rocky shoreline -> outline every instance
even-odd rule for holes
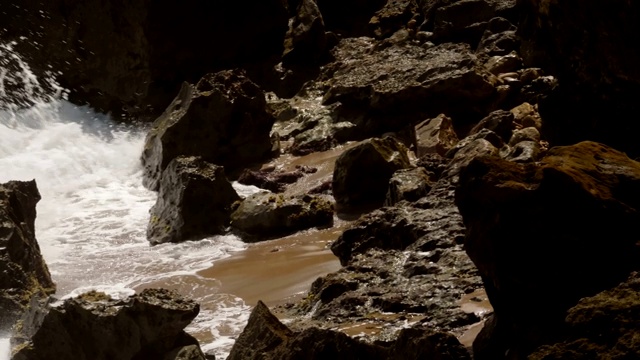
[[[145,187],[158,192],[147,232],[151,245],[192,240],[233,231],[248,242],[265,241],[312,228],[332,228],[336,218],[353,221],[330,246],[342,268],[314,281],[305,298],[269,309],[259,301],[228,359],[533,359],[632,358],[640,356],[636,339],[639,243],[635,228],[640,216],[640,164],[632,159],[640,154],[634,136],[639,126],[626,114],[635,114],[640,87],[639,48],[622,39],[639,28],[640,7],[625,1],[449,0],[344,1],[339,6],[325,0],[268,1],[245,9],[221,9],[195,1],[193,6],[173,4],[213,43],[206,46],[182,39],[184,28],[171,33],[159,26],[172,15],[164,5],[147,4],[118,8],[113,1],[72,2],[60,13],[52,2],[43,9],[20,9],[30,21],[39,22],[29,13],[41,10],[50,15],[43,23],[70,23],[87,17],[88,6],[111,11],[112,19],[100,19],[101,30],[81,22],[68,30],[66,46],[41,59],[33,44],[17,44],[40,75],[51,65],[63,72],[58,81],[70,91],[70,99],[127,117],[155,118],[141,157]],[[167,359],[206,358],[183,329],[194,317],[183,316],[179,322],[164,318],[156,326],[173,329],[176,337],[160,346],[152,335],[117,358],[160,356]],[[9,183],[7,200],[0,202],[10,236],[3,241],[17,249],[37,249],[33,229],[37,190],[29,197],[9,194],[15,183]],[[4,286],[0,301],[12,305],[10,323],[48,296],[54,286],[40,257],[22,278],[38,279],[39,283]],[[346,145],[332,166],[332,175],[315,175],[313,186],[292,189],[321,170],[304,163],[292,170],[268,165],[277,156],[303,156]],[[96,307],[114,316],[112,300],[95,294],[50,309],[48,315]],[[198,305],[158,289],[148,300],[168,299],[159,309],[144,309],[147,317],[188,302],[190,315]],[[30,345],[14,350],[16,359],[37,358],[27,351],[49,351],[30,330],[20,337]],[[230,184],[228,178],[265,189],[242,200]],[[16,39],[25,31],[10,21],[0,39]],[[0,265],[12,269],[24,265],[9,252],[1,257]],[[62,32],[54,26],[39,46],[59,42]],[[74,69],[62,65],[71,54],[87,60]],[[112,38],[115,50],[94,42],[98,35]],[[23,104],[23,99],[9,92],[1,103]],[[28,246],[9,244],[17,232]],[[59,358],[83,358],[70,349]],[[471,348],[465,340],[482,327]],[[90,340],[69,334],[81,346]],[[95,350],[108,359],[107,349]],[[18,287],[24,294],[9,293]]]

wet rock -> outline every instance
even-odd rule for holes
[[[443,156],[459,142],[458,138],[453,126],[452,119],[441,113],[438,117],[423,121],[415,127],[417,142],[417,148],[416,155],[420,157],[430,153],[436,153]]]
[[[504,73],[508,73],[518,71],[522,66],[522,60],[518,54],[514,52],[509,53],[509,54],[501,56],[494,56],[490,58],[485,65],[488,71],[496,75]]]
[[[336,161],[333,176],[333,194],[338,206],[345,209],[368,205],[382,205],[387,191],[389,181],[396,170],[408,168],[411,166],[407,153],[407,148],[393,137],[386,137],[382,139],[375,138],[367,140],[341,154]]]
[[[553,340],[561,329],[565,312],[581,298],[592,295],[616,284],[625,278],[630,271],[638,267],[640,256],[634,229],[640,218],[637,210],[640,204],[637,190],[640,186],[640,164],[630,159],[624,154],[601,144],[590,142],[584,142],[572,146],[552,148],[538,163],[521,165],[494,157],[476,158],[460,173],[460,184],[456,192],[456,201],[468,230],[465,239],[465,249],[478,268],[500,324],[500,333],[493,336],[504,339],[500,354],[508,349],[513,356],[522,357],[544,343]],[[494,355],[475,353],[480,360]],[[550,297],[530,296],[532,294],[554,294]]]
[[[403,169],[395,172],[389,182],[389,187],[384,204],[384,206],[391,206],[403,200],[413,202],[426,195],[431,189],[433,185],[427,172],[424,168],[419,167],[412,169]]]
[[[512,112],[501,110],[496,110],[485,117],[468,133],[471,135],[476,134],[483,129],[487,129],[497,134],[505,142],[511,139],[514,126],[514,122],[515,118]]]
[[[349,59],[349,61],[337,62],[332,66],[333,76],[327,83],[329,88],[324,97],[324,104],[339,102],[343,105],[335,116],[345,116],[349,114],[360,133],[374,136],[390,131],[395,131],[425,118],[444,113],[455,119],[476,118],[495,94],[493,76],[478,66],[477,58],[469,50],[467,46],[449,43],[426,48],[408,43],[392,45],[373,51],[366,48],[359,50],[349,50],[354,41],[342,41],[334,52],[337,59]]]
[[[231,226],[253,237],[244,240],[253,241],[267,240],[270,236],[285,235],[313,227],[331,226],[333,222],[333,203],[325,197],[308,195],[294,196],[287,196],[265,192],[260,192],[246,198],[231,215]]]
[[[191,157],[179,156],[170,162],[162,175],[157,201],[150,211],[150,219],[147,231],[147,237],[152,245],[170,242],[174,243],[190,240],[198,240],[213,235],[224,233],[226,228],[229,224],[232,204],[240,198],[226,177],[223,167],[211,164],[198,157]]]
[[[296,182],[307,174],[315,173],[318,169],[305,166],[297,165],[295,170],[291,171],[284,171],[276,169],[255,171],[247,169],[243,171],[237,181],[242,184],[255,186],[278,193],[284,192],[287,186]]]
[[[55,292],[56,287],[52,280],[47,266],[42,256],[35,235],[36,204],[41,199],[35,180],[31,181],[11,181],[0,185],[0,309],[0,332],[8,330],[29,306],[32,301],[43,300]]]
[[[373,33],[378,38],[384,38],[391,35],[400,29],[405,27],[418,11],[418,6],[415,0],[389,0],[371,19],[369,23]]]
[[[488,156],[498,156],[500,151],[498,146],[497,147],[489,141],[483,138],[478,138],[468,143],[457,152],[448,166],[445,175],[447,177],[454,177],[458,175],[461,170],[477,157]],[[482,134],[483,132],[477,133]]]
[[[636,358],[640,356],[640,346],[637,341],[637,335],[640,330],[640,278],[637,273],[633,273],[629,279],[612,289],[604,291],[592,297],[581,299],[577,305],[569,309],[565,320],[567,335],[565,340],[555,344],[543,346],[530,355],[528,359],[537,360],[566,359],[607,358],[611,359]]]
[[[640,155],[640,144],[635,137],[640,129],[638,123],[630,120],[628,115],[640,112],[640,106],[637,100],[640,95],[640,48],[638,42],[626,42],[625,35],[640,32],[640,3],[619,0],[603,2],[557,1],[543,2],[528,0],[522,2],[522,11],[526,16],[518,29],[523,41],[521,53],[527,66],[539,67],[558,78],[559,86],[546,101],[540,103],[540,110],[543,120],[543,136],[555,145],[565,145],[584,140],[591,140],[605,143],[634,157]]]
[[[3,43],[17,41],[16,51],[26,56],[35,74],[39,77],[53,70],[61,86],[70,90],[70,99],[76,103],[88,104],[103,112],[118,115],[157,117],[171,101],[184,81],[195,83],[204,74],[234,67],[245,67],[258,75],[270,69],[282,53],[282,41],[287,29],[287,12],[283,2],[278,0],[268,0],[259,2],[226,4],[191,0],[185,2],[177,1],[124,3],[116,0],[54,0],[45,2],[32,2],[6,8],[0,15],[0,20],[4,25],[0,32]],[[207,38],[207,45],[203,47],[202,38]]]
[[[267,158],[272,152],[272,143],[269,135],[275,119],[267,109],[264,92],[246,77],[244,71],[231,70],[206,75],[195,86],[184,83],[178,95],[164,113],[154,123],[147,137],[145,147],[142,154],[142,162],[144,167],[143,180],[144,186],[156,191],[162,172],[170,161],[179,155],[200,156],[203,160],[224,166],[228,173],[239,169],[251,163]]]
[[[204,356],[200,350],[197,341],[182,330],[196,317],[199,311],[198,304],[168,290],[160,289],[146,289],[140,293],[124,300],[116,300],[103,293],[91,292],[69,299],[58,305],[51,305],[41,314],[30,314],[21,324],[16,335],[12,340],[14,359],[18,360],[57,359],[63,360],[110,359],[180,359],[169,355],[188,352],[197,356],[189,359],[205,360]]]
[[[441,332],[411,328],[405,329],[399,332],[398,338],[392,348],[390,360],[417,359],[434,359],[443,360],[447,359],[456,360],[470,360],[471,358],[467,351],[453,335]]]
[[[289,67],[298,65],[311,66],[320,64],[322,61],[327,59],[328,54],[328,43],[323,19],[319,9],[314,0],[300,0],[296,10],[296,15],[291,19],[289,28],[284,41],[284,53],[282,57],[283,66]]]

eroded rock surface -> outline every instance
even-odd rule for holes
[[[272,145],[270,133],[274,120],[273,115],[267,110],[264,92],[246,77],[244,72],[237,70],[230,70],[204,76],[195,86],[185,83],[174,101],[154,123],[147,137],[142,159],[144,168],[143,181],[148,188],[156,191],[163,171],[172,159],[180,155],[199,156],[204,160],[217,165],[222,165],[228,173],[241,168],[249,164],[266,158],[272,154]]]
[[[103,293],[97,292],[89,292],[56,305],[50,305],[43,313],[31,313],[24,319],[12,341],[14,360],[58,359],[63,360],[140,359],[178,359],[167,356],[173,353],[179,354],[182,348],[198,345],[197,341],[182,330],[198,315],[199,305],[192,301],[181,297],[177,293],[162,289],[146,289],[140,293],[124,300],[116,300]],[[198,347],[194,360],[205,360],[204,356]]]
[[[170,162],[162,175],[157,201],[150,211],[150,219],[147,231],[147,237],[152,245],[168,242],[180,242],[190,240],[198,240],[205,237],[224,233],[229,224],[232,204],[240,198],[226,177],[223,167],[210,164],[198,157],[191,157],[179,156]]]
[[[7,331],[14,322],[20,318],[32,300],[38,301],[46,298],[55,291],[55,287],[35,236],[36,203],[41,199],[35,180],[30,181],[13,181],[0,185],[0,331]]]

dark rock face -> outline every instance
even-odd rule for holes
[[[35,181],[26,182],[18,181],[13,181],[0,185],[0,310],[0,330],[8,330],[15,321],[19,319],[32,300],[43,299],[55,292],[55,285],[52,280],[47,266],[42,257],[35,235],[34,223],[36,215],[36,204],[41,199]]]
[[[195,86],[185,83],[174,101],[154,123],[148,135],[142,157],[144,168],[144,185],[153,190],[157,190],[162,172],[170,161],[179,155],[200,156],[203,160],[222,166],[229,172],[239,169],[246,165],[267,158],[272,152],[272,143],[269,135],[275,118],[267,110],[264,92],[246,77],[243,71],[234,70],[205,75]]]
[[[398,30],[406,26],[418,12],[418,6],[415,0],[389,0],[384,6],[383,8],[376,12],[370,21],[369,25],[374,35],[378,38],[388,37]],[[415,30],[416,25],[414,23],[412,30]]]
[[[360,46],[360,54],[350,53],[352,60],[344,64],[335,64],[333,78],[328,82],[329,88],[324,97],[325,104],[340,102],[343,106],[342,111],[353,111],[363,116],[359,129],[363,134],[381,134],[388,131],[396,131],[412,122],[443,113],[455,118],[477,117],[488,104],[495,92],[493,76],[479,67],[475,56],[466,45],[449,43],[431,47],[424,47],[407,43],[402,43],[381,48],[376,51]],[[349,41],[343,41],[334,51],[339,58],[341,50],[349,52]],[[428,116],[416,119],[412,117],[422,113]],[[392,120],[384,119],[392,114]]]
[[[584,140],[600,141],[628,153],[632,157],[640,155],[640,146],[634,135],[640,129],[637,122],[629,119],[628,114],[637,113],[640,109],[637,100],[640,94],[640,47],[637,42],[627,42],[628,35],[640,32],[640,3],[621,0],[609,1],[552,1],[520,0],[525,17],[517,32],[524,39],[521,53],[527,65],[541,67],[558,78],[560,85],[548,100],[541,103],[540,112],[545,121],[543,134],[554,145],[570,144]]]
[[[508,348],[512,356],[522,357],[547,341],[552,341],[561,330],[565,312],[581,298],[609,288],[624,279],[640,262],[640,251],[635,229],[640,217],[638,210],[640,203],[637,190],[640,186],[640,164],[630,159],[624,154],[599,143],[584,142],[572,146],[552,148],[537,164],[520,165],[493,157],[476,158],[460,173],[460,184],[456,192],[456,200],[467,229],[465,249],[478,268],[495,311],[497,325],[491,337],[504,340],[488,352],[474,351],[478,359],[501,358]],[[553,294],[541,298],[530,294]]]
[[[401,331],[397,341],[385,346],[366,343],[352,338],[340,332],[312,327],[299,332],[294,332],[281,323],[268,309],[262,302],[258,302],[251,315],[248,323],[244,330],[235,343],[227,360],[294,360],[298,359],[321,360],[327,359],[346,360],[359,360],[431,359],[446,360],[465,360],[470,359],[469,355],[459,342],[453,336],[428,330],[412,329],[405,329]]]
[[[427,195],[433,185],[427,171],[423,167],[419,167],[412,169],[403,169],[395,172],[389,182],[389,186],[384,205],[387,206],[391,206],[403,200],[413,202]]]
[[[600,293],[594,296],[582,299],[579,303],[568,311],[565,321],[568,335],[566,340],[552,345],[545,345],[532,354],[528,359],[535,360],[542,360],[563,359],[574,360],[591,358],[610,359],[631,359],[640,357],[640,346],[637,341],[637,335],[640,330],[640,276],[634,272],[629,279],[614,288]]]
[[[333,176],[333,195],[339,207],[350,208],[367,205],[382,205],[387,191],[389,181],[396,170],[407,168],[411,166],[407,153],[407,148],[393,137],[386,137],[382,139],[375,138],[368,140],[344,152],[336,161]]]
[[[0,15],[0,20],[4,25],[0,32],[3,42],[18,41],[16,50],[25,56],[37,75],[53,69],[61,74],[58,79],[62,86],[71,90],[70,96],[73,102],[87,103],[99,110],[117,115],[124,114],[157,116],[169,103],[184,81],[194,83],[204,74],[232,67],[244,67],[258,71],[272,67],[282,53],[282,41],[287,30],[287,11],[283,2],[278,0],[254,2],[246,1],[223,3],[194,0],[157,2],[145,0],[133,3],[120,0],[55,0],[44,2],[33,2],[7,7]],[[202,38],[208,39],[205,47],[201,42]],[[22,35],[30,41],[19,40]]]
[[[209,236],[224,233],[226,228],[229,224],[232,204],[240,198],[227,179],[223,167],[210,164],[197,157],[191,157],[179,156],[170,162],[162,175],[157,202],[150,210],[151,214],[146,236],[152,245],[168,242],[177,242],[200,239]]]
[[[301,0],[296,10],[296,14],[293,18],[289,30],[286,35],[284,48],[283,61],[283,65],[289,67],[293,65],[298,65],[311,66],[320,64],[322,61],[327,59],[328,53],[328,41],[325,32],[324,22],[321,14],[315,1],[311,0]]]
[[[296,182],[307,174],[315,173],[318,169],[310,167],[297,165],[295,170],[291,171],[284,171],[276,169],[255,171],[247,169],[243,171],[237,181],[242,184],[255,186],[278,193],[284,192],[287,186]]]
[[[245,238],[246,241],[255,240],[264,240],[277,235],[285,235],[313,227],[331,226],[333,222],[333,203],[323,196],[315,196],[307,195],[291,197],[267,192],[263,192],[248,196],[231,215],[231,226],[251,236],[250,238]]]
[[[23,321],[17,335],[12,340],[14,351],[13,359],[20,360],[55,359],[65,360],[114,359],[177,359],[166,356],[182,348],[197,345],[197,341],[182,330],[198,315],[199,307],[195,302],[180,297],[177,293],[162,289],[147,289],[125,300],[114,300],[104,293],[90,292],[56,306],[49,306],[45,313],[31,314]],[[198,347],[197,356],[193,359],[204,360],[204,356]]]
[[[387,0],[348,0],[339,2],[332,0],[318,0],[317,3],[320,10],[323,15],[327,30],[335,32],[345,37],[364,36],[370,34],[369,22],[375,12],[382,8],[385,4]]]

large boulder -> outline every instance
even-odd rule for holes
[[[251,163],[264,159],[270,155],[272,151],[270,132],[275,119],[267,109],[264,92],[246,77],[244,72],[239,70],[227,70],[205,76],[195,85],[184,83],[179,93],[172,103],[160,117],[156,119],[147,137],[145,147],[142,154],[142,162],[144,167],[143,182],[149,189],[156,190],[163,171],[172,159],[180,155],[199,156],[204,160],[222,166],[229,172],[239,169]]]
[[[152,245],[168,242],[179,242],[189,240],[198,240],[208,236],[224,233],[226,228],[229,224],[232,204],[240,198],[226,177],[223,167],[208,163],[197,157],[191,157],[179,156],[170,162],[162,175],[157,201],[150,211],[150,219],[147,231],[147,237]]]
[[[313,227],[331,226],[333,222],[333,203],[324,196],[314,196],[308,195],[288,196],[266,192],[260,192],[246,198],[231,215],[231,226],[249,235],[245,240],[265,240],[276,235],[285,235]]]
[[[168,356],[172,353],[179,354],[182,348],[198,345],[197,340],[182,331],[199,313],[199,304],[184,298],[174,292],[162,289],[146,289],[140,293],[124,300],[114,299],[103,293],[93,291],[64,301],[63,303],[50,305],[44,312],[28,314],[23,321],[12,339],[13,351],[12,359],[21,360],[56,359],[65,360],[148,359],[158,359],[177,360]],[[204,356],[198,348],[194,360],[204,360]]]
[[[336,161],[333,176],[333,194],[338,206],[344,209],[355,208],[370,205],[381,205],[384,201],[390,179],[395,171],[411,167],[406,147],[393,137],[373,138],[365,141],[341,154]]]
[[[440,115],[432,119],[426,120],[416,125],[415,129],[417,141],[416,155],[420,157],[427,154],[436,153],[443,156],[459,142],[458,137],[453,127],[452,119],[441,113]]]
[[[0,185],[0,310],[0,332],[9,329],[14,322],[20,318],[33,299],[44,299],[55,292],[55,285],[52,280],[36,239],[34,224],[36,216],[36,205],[40,198],[35,180],[25,182],[13,181]]]
[[[245,67],[258,73],[272,67],[282,53],[283,38],[287,30],[287,8],[281,0],[241,1],[226,3],[195,0],[179,1],[145,1],[128,2],[120,0],[53,0],[44,2],[30,2],[5,8],[0,15],[0,38],[5,44],[16,40],[15,51],[24,55],[37,76],[48,74],[55,76],[63,87],[70,90],[70,99],[75,102],[86,103],[102,111],[118,115],[159,115],[175,95],[183,81],[194,83],[204,74],[232,67]]]
[[[524,19],[517,31],[523,40],[521,52],[527,66],[541,67],[558,78],[560,85],[552,95],[539,106],[544,121],[543,134],[554,145],[569,144],[584,140],[600,141],[626,152],[633,157],[640,155],[640,143],[635,139],[640,127],[629,115],[638,113],[640,109],[637,99],[640,95],[640,43],[629,40],[628,35],[640,32],[640,3],[634,1],[618,0],[559,1],[519,0]]]
[[[508,349],[511,357],[522,358],[541,344],[555,340],[561,330],[566,311],[582,297],[593,295],[622,281],[640,262],[639,237],[636,230],[640,215],[640,164],[628,158],[625,154],[599,143],[583,142],[572,146],[552,148],[539,162],[521,165],[495,157],[476,157],[460,174],[460,183],[456,193],[456,201],[467,227],[465,249],[478,268],[495,311],[496,325],[484,338],[501,340],[492,346],[479,343],[474,345],[477,359],[501,359]],[[540,297],[531,294],[552,294]]]

